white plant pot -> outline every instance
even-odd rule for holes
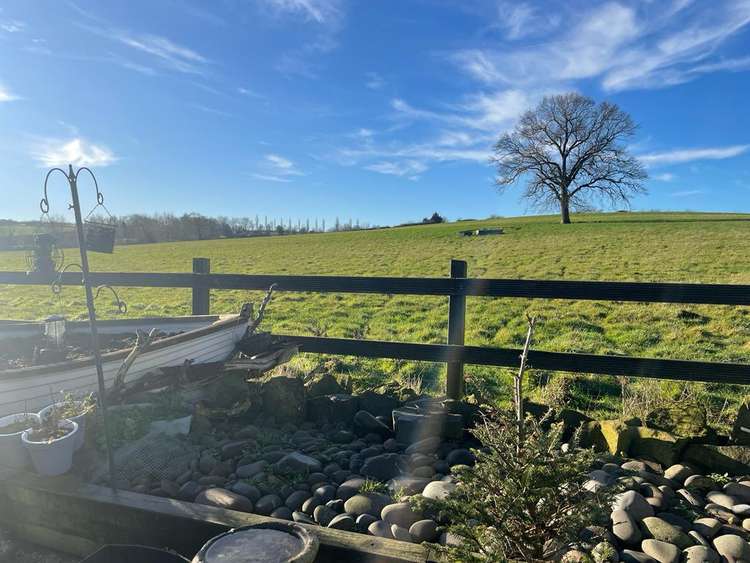
[[[85,444],[86,416],[88,414],[84,413],[67,419],[77,423],[78,427],[78,431],[76,435],[75,451],[79,450]],[[61,402],[54,403],[42,409],[38,414],[41,420],[46,420],[55,408],[59,409],[65,404]],[[77,405],[81,405],[81,402],[76,402]]]
[[[15,470],[22,469],[28,466],[29,462],[29,456],[22,443],[22,435],[25,429],[17,432],[9,434],[0,434],[0,469],[8,469]],[[38,415],[31,413],[20,413],[13,414],[0,418],[0,427],[14,423],[25,418],[31,418],[36,422],[40,421]]]
[[[78,430],[78,424],[69,420],[61,420],[58,427],[72,429],[69,433],[62,437],[51,441],[34,441],[30,439],[31,431],[27,430],[22,433],[21,438],[24,446],[30,454],[32,462],[37,473],[44,476],[55,476],[63,474],[71,469]]]

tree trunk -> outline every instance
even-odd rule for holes
[[[569,203],[568,199],[564,197],[560,201],[561,224],[571,224],[569,208]]]

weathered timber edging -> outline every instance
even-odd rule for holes
[[[173,549],[190,559],[208,539],[232,528],[278,520],[262,516],[124,491],[88,484],[70,476],[43,479],[33,475],[17,475],[0,481],[0,522],[24,540],[81,557],[88,555],[104,544],[126,543]],[[424,547],[414,544],[315,526],[302,525],[318,536],[320,541],[319,562],[411,563],[437,560]]]

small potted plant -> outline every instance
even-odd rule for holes
[[[29,453],[36,472],[44,476],[54,476],[64,474],[72,467],[73,455],[75,449],[78,430],[78,424],[70,420],[60,418],[57,409],[53,408],[44,419],[40,418],[31,429],[23,431],[21,438],[24,446]]]
[[[83,446],[85,441],[86,419],[88,414],[92,412],[96,407],[96,401],[92,393],[80,399],[75,398],[71,393],[66,393],[62,395],[62,400],[49,405],[39,412],[39,417],[43,420],[49,416],[53,411],[56,411],[58,418],[70,420],[74,422],[78,425],[78,431],[76,437],[75,451],[79,449]]]
[[[39,415],[31,413],[17,413],[0,418],[0,467],[12,469],[22,469],[28,465],[29,457],[22,443],[21,437],[24,431],[29,429],[35,424],[39,423]]]

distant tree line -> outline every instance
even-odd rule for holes
[[[325,219],[315,218],[281,218],[256,215],[252,217],[210,217],[195,213],[179,215],[163,213],[159,214],[136,214],[120,216],[92,217],[92,221],[116,225],[117,241],[121,244],[148,243],[246,237],[362,230],[378,227],[356,219],[341,220],[337,216],[333,225],[327,225]],[[53,217],[50,222],[19,222],[8,220],[0,220],[0,249],[27,248],[33,243],[33,234],[40,232],[51,232],[67,247],[75,238],[70,225],[66,225],[63,218]]]

